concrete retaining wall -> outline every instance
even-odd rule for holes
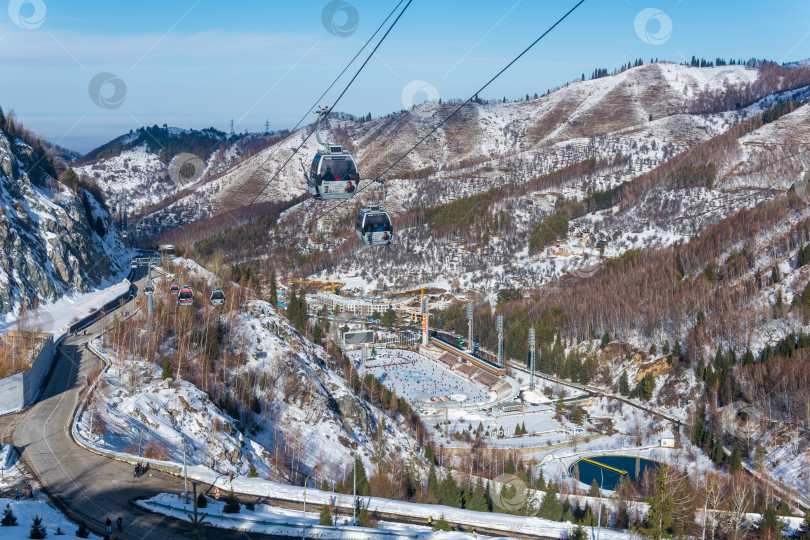
[[[49,335],[41,345],[39,353],[29,369],[24,372],[14,374],[0,380],[0,415],[20,410],[32,404],[37,398],[43,382],[50,370],[53,363],[55,347],[53,335]]]
[[[47,337],[31,367],[27,371],[9,376],[0,380],[0,415],[8,414],[22,410],[36,402],[53,367],[57,354],[57,347],[67,335],[63,333],[55,339],[53,335]],[[69,332],[79,331],[93,323],[101,316],[102,310],[109,312],[118,308],[121,299],[127,300],[135,293],[135,287],[127,280],[129,285],[128,290],[106,304],[100,309],[69,326]]]

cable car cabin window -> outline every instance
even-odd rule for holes
[[[317,153],[313,159],[310,172],[310,177],[314,179],[318,177],[318,168],[321,157],[321,155]]]
[[[324,156],[320,165],[322,181],[340,181],[357,180],[358,176],[353,161],[349,158],[342,156],[337,157],[331,156]]]
[[[364,232],[376,232],[391,231],[391,225],[385,214],[372,214],[366,216],[365,223],[363,228]]]

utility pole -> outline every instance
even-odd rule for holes
[[[471,353],[474,349],[473,328],[473,322],[474,308],[472,300],[467,306],[468,332],[468,349]]]
[[[356,513],[357,505],[356,482],[356,473],[357,459],[356,457],[355,462],[353,469],[353,516],[352,525],[356,527]]]
[[[423,296],[421,300],[422,329],[422,345],[427,347],[429,340],[429,325],[428,321],[429,317],[429,312],[428,297]]]
[[[230,121],[230,135],[232,138],[235,134],[234,129],[234,122],[233,117]]]
[[[269,119],[266,119],[265,126],[265,134],[269,134],[270,132],[270,128]]]
[[[184,481],[184,495],[186,499],[186,504],[188,504],[188,491],[187,487],[188,483],[187,471],[186,458],[187,450],[185,437],[181,434],[183,442],[183,452],[184,450],[183,459]]]
[[[497,359],[499,367],[504,367],[504,361],[503,340],[504,320],[503,315],[499,314],[496,318],[496,322],[498,335],[498,357]]]
[[[530,374],[529,389],[534,391],[535,387],[535,380],[536,358],[536,336],[534,327],[532,326],[529,330],[530,359]]]
[[[707,511],[708,501],[710,494],[712,490],[712,486],[709,484],[707,487],[707,491],[706,498],[704,506],[703,523],[702,528],[702,540],[705,540],[706,527]]]

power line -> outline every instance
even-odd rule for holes
[[[528,46],[495,75],[443,120],[382,172],[375,178],[381,178],[429,137],[434,133],[451,118],[480,94],[485,89],[548,34],[580,6],[586,0],[580,0],[571,9],[562,16],[541,35]],[[343,205],[347,201],[343,200],[325,212],[316,217],[313,221],[316,221]],[[357,190],[355,196],[375,183],[371,182],[364,187]]]
[[[394,8],[341,72],[304,115],[290,132],[280,141],[267,158],[262,161],[251,173],[243,185],[247,183],[272,157],[285,140],[293,134],[310,113],[309,111],[321,101],[324,97],[379,32],[390,18],[397,10],[404,0],[400,0]],[[344,95],[399,20],[413,0],[408,0],[407,3],[366,59],[323,117],[324,120]],[[314,132],[310,132],[287,159],[248,204],[244,206],[234,220],[231,226],[235,225],[245,210],[253,204],[309,139]]]

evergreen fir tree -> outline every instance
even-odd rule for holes
[[[509,455],[508,459],[504,465],[504,473],[507,474],[514,474],[516,470],[516,469],[512,455]]]
[[[362,496],[370,495],[367,475],[363,463],[359,456],[356,456],[354,468],[349,474],[345,480],[345,484],[350,487],[355,485],[354,482],[356,481],[356,494]],[[356,469],[356,480],[353,476]]]
[[[546,490],[546,485],[543,472],[541,468],[539,475],[536,481],[535,482],[535,486],[537,490],[544,491]]]
[[[628,376],[626,371],[623,371],[619,382],[619,390],[622,396],[626,396],[630,393],[630,389]]]
[[[328,504],[322,504],[319,517],[319,525],[332,526],[332,517],[330,508]]]
[[[275,269],[271,269],[270,279],[269,302],[272,306],[277,307],[278,303],[277,296],[277,282]]]
[[[605,350],[606,346],[610,343],[610,338],[609,334],[606,330],[601,339],[600,348]]]
[[[225,503],[223,510],[224,513],[239,513],[241,508],[239,500],[232,488],[226,495],[224,499]]]
[[[321,327],[320,324],[316,324],[313,329],[312,332],[312,338],[313,342],[317,344],[321,344],[322,342],[323,336],[323,332]]]
[[[259,476],[256,468],[251,462],[247,475],[247,477],[252,478],[256,478]]]
[[[670,492],[667,483],[669,471],[667,466],[663,466],[660,471],[656,480],[653,495],[646,498],[649,508],[645,520],[645,527],[641,527],[641,531],[646,537],[656,540],[670,537],[669,529],[673,526],[673,517],[674,505],[673,496]]]
[[[361,527],[367,527],[371,525],[371,516],[366,506],[363,506],[358,514],[357,519],[357,525]]]
[[[449,524],[444,515],[445,514],[441,514],[438,520],[434,521],[433,528],[434,531],[450,531],[451,529]]]
[[[484,494],[487,506],[488,511],[491,512],[493,511],[493,501],[491,495],[491,485],[488,479],[485,485]]]
[[[29,533],[29,539],[42,539],[46,538],[47,534],[45,527],[42,524],[42,519],[37,515],[35,515],[32,521],[32,524]]]
[[[322,482],[320,489],[322,491],[330,491],[330,487],[326,479],[325,478]]]
[[[579,426],[583,425],[584,421],[584,411],[581,407],[577,406],[574,411],[572,415],[572,420],[575,424]]]
[[[625,500],[621,500],[618,506],[614,528],[619,529],[627,529],[630,524],[630,519],[628,506]]]
[[[546,492],[541,502],[538,512],[538,517],[555,521],[561,521],[563,514],[563,508],[557,496],[558,492],[557,486],[552,482],[548,482],[546,486]]]
[[[438,501],[439,491],[439,483],[437,477],[435,465],[431,464],[428,477],[427,486],[427,493],[429,501],[434,502]]]
[[[173,376],[173,371],[170,359],[166,356],[162,365],[162,379],[164,380],[169,378]]]
[[[13,526],[17,526],[18,524],[17,518],[15,517],[9,503],[7,503],[5,508],[3,512],[3,516],[0,521],[0,525],[6,527]]]
[[[448,470],[445,477],[440,483],[438,487],[438,497],[439,503],[456,508],[461,508],[461,498],[457,484],[449,470]]]
[[[207,499],[204,494],[202,492],[198,494],[197,499],[197,507],[200,508],[206,508],[207,506]]]
[[[784,533],[786,526],[784,522],[780,519],[774,506],[768,504],[763,511],[760,520],[756,526],[758,531],[763,538],[768,538],[778,540],[784,539]]]
[[[90,534],[90,532],[87,528],[85,524],[86,523],[81,522],[76,532],[76,536],[80,538],[88,538]]]
[[[582,524],[578,524],[572,535],[568,538],[571,540],[588,540],[588,535],[584,528],[583,528]]]
[[[481,512],[485,512],[488,510],[484,492],[483,483],[480,477],[478,477],[470,500],[466,507],[467,509]]]
[[[735,444],[732,451],[731,455],[729,459],[729,468],[731,472],[736,472],[742,468],[742,458],[741,451],[738,445]]]

